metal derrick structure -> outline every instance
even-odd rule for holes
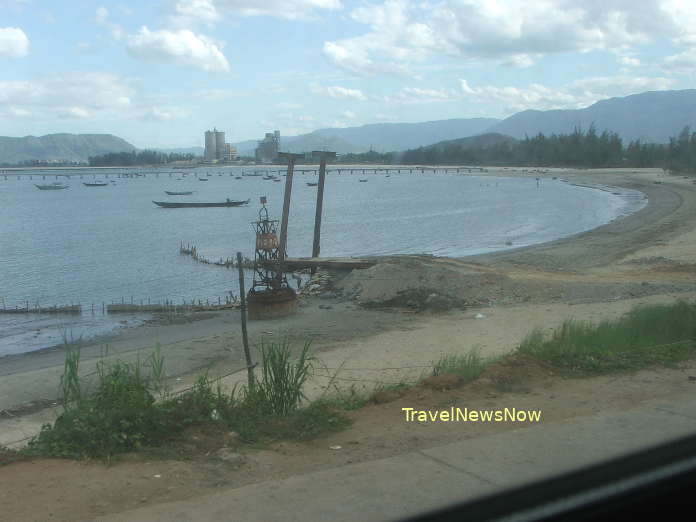
[[[294,166],[297,159],[304,157],[304,154],[280,153],[277,155],[288,160],[282,215],[280,223],[280,237],[278,237],[278,220],[269,220],[265,197],[261,197],[262,208],[259,212],[259,220],[252,223],[255,228],[256,237],[253,284],[248,294],[248,310],[250,319],[265,319],[284,316],[295,312],[297,304],[297,294],[289,285],[285,274],[287,253],[287,235]],[[313,152],[314,157],[320,159],[320,173],[314,235],[313,257],[319,256],[319,246],[323,193],[327,159],[335,156],[335,152]]]
[[[289,287],[286,276],[278,264],[282,257],[277,233],[279,220],[270,220],[266,206],[266,197],[261,197],[261,203],[262,207],[259,212],[259,220],[251,223],[255,230],[256,238],[254,266],[254,281],[249,293],[266,292]]]

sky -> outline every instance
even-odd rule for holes
[[[654,90],[693,88],[696,65],[696,3],[692,0],[451,0],[432,1],[381,0],[114,0],[0,0],[0,136],[20,136],[56,133],[110,133],[123,138],[139,148],[203,146],[204,131],[216,127],[231,142],[260,138],[278,128],[282,135],[294,135],[329,127],[343,127],[382,122],[410,122],[479,117],[503,118],[522,110],[577,109],[606,98]]]

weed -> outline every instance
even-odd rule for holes
[[[556,329],[550,339],[545,339],[540,329],[531,332],[518,348],[519,352],[537,357],[573,374],[594,374],[615,371],[638,369],[656,364],[670,366],[696,355],[696,305],[680,301],[673,304],[663,305],[637,306],[620,319],[603,321],[598,324],[573,320],[566,320],[560,328]]]
[[[452,354],[442,356],[434,366],[432,373],[433,376],[448,374],[453,374],[461,377],[462,382],[469,382],[480,376],[489,363],[481,357],[479,348],[474,348],[466,354]]]
[[[261,379],[257,381],[253,393],[257,395],[258,402],[271,413],[279,416],[287,415],[298,408],[302,399],[305,399],[302,389],[313,370],[314,358],[309,355],[310,342],[306,342],[294,364],[291,360],[291,351],[289,342],[286,340],[281,343],[261,344],[262,364],[262,374]]]

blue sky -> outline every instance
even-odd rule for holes
[[[504,117],[524,109],[582,108],[604,98],[654,90],[693,88],[696,63],[696,4],[689,0],[455,0],[428,1],[270,0],[193,0],[103,1],[81,0],[0,0],[0,136],[40,135],[57,132],[113,133],[140,147],[181,147],[203,145],[203,131],[213,127],[226,131],[228,142],[255,139],[274,129],[288,136],[327,127],[474,117]]]

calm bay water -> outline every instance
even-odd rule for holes
[[[213,260],[235,256],[237,250],[252,259],[254,238],[251,222],[258,218],[258,197],[266,195],[271,216],[280,217],[284,184],[251,177],[235,178],[243,168],[199,168],[182,177],[188,171],[140,170],[147,177],[119,178],[118,174],[134,170],[109,171],[109,179],[117,183],[104,187],[86,187],[81,183],[103,175],[103,171],[72,172],[68,190],[40,191],[33,184],[55,182],[54,173],[35,173],[16,179],[16,175],[0,176],[0,298],[6,307],[25,306],[26,302],[43,306],[76,303],[84,305],[82,317],[0,315],[0,355],[34,350],[59,343],[63,335],[88,337],[141,321],[143,317],[91,315],[92,302],[100,313],[101,303],[173,300],[178,303],[195,299],[216,301],[238,291],[236,271],[200,264],[178,253],[180,241],[197,245],[199,254]],[[557,180],[511,179],[455,174],[345,174],[329,174],[326,184],[322,233],[322,256],[351,256],[405,253],[427,253],[443,256],[460,256],[544,242],[594,228],[643,206],[643,194],[632,191],[605,191],[579,187]],[[295,175],[288,241],[289,256],[309,256],[311,251],[316,189],[306,184],[317,180],[314,174]],[[160,209],[151,200],[194,201],[220,201],[224,199],[251,199],[250,206],[237,208]],[[193,196],[166,196],[163,191],[195,191]],[[209,182],[198,181],[193,174],[208,175]]]

